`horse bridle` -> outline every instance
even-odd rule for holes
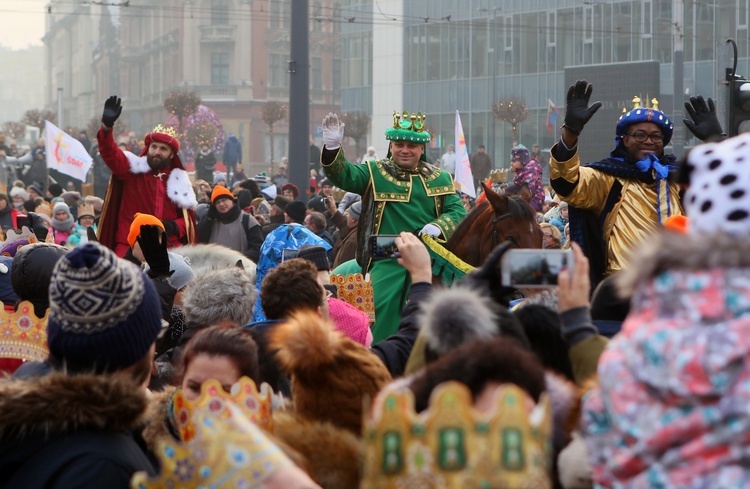
[[[493,248],[498,246],[500,244],[500,240],[498,234],[496,224],[504,220],[515,216],[511,212],[504,214],[494,218],[492,222],[494,244]],[[510,241],[515,241],[512,237]]]

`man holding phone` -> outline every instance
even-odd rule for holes
[[[373,330],[376,343],[395,331],[405,299],[403,291],[408,289],[408,277],[404,269],[393,258],[372,262],[369,236],[381,234],[396,235],[404,231],[448,239],[467,213],[456,193],[451,175],[428,163],[425,156],[425,144],[430,141],[430,134],[425,129],[425,117],[421,113],[410,115],[405,112],[401,114],[394,113],[393,125],[386,130],[385,135],[390,144],[387,158],[357,165],[347,161],[341,146],[344,135],[344,126],[336,114],[328,113],[323,122],[324,147],[321,157],[322,165],[327,177],[340,188],[363,196],[359,225],[357,263],[363,273],[371,272],[375,296],[376,320]],[[355,267],[345,265],[347,273],[356,273]]]

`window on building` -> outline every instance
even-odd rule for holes
[[[269,8],[269,24],[272,29],[288,29],[290,24],[291,10],[290,8],[291,2],[285,1],[277,1],[273,0],[268,2]]]
[[[324,21],[324,14],[321,2],[319,1],[313,1],[312,4],[311,13],[311,17],[309,22],[310,26],[310,31],[317,32],[322,32],[322,24]]]
[[[747,30],[748,24],[748,4],[750,0],[736,0],[736,26],[738,30],[742,29]]]
[[[229,9],[228,0],[212,0],[211,5],[211,25],[225,25],[229,24]]]
[[[269,76],[268,87],[289,87],[288,68],[288,57],[280,54],[269,54]]]
[[[311,67],[310,74],[311,90],[322,90],[322,59],[319,57],[311,57]]]
[[[211,58],[211,85],[229,85],[229,53],[212,53]]]

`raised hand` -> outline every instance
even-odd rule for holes
[[[144,257],[150,269],[149,274],[150,278],[165,277],[171,276],[169,259],[167,249],[167,245],[168,237],[164,235],[159,227],[154,225],[142,225],[140,231],[140,233],[137,239]]]
[[[121,99],[114,95],[108,98],[105,102],[101,121],[103,125],[107,126],[108,128],[112,128],[119,117],[122,111]]]
[[[702,141],[722,139],[724,136],[722,128],[717,116],[716,109],[714,102],[710,97],[706,101],[701,95],[690,97],[689,102],[685,102],[685,109],[691,119],[682,119],[686,126],[695,137]]]
[[[581,133],[585,125],[595,113],[601,107],[602,103],[598,101],[589,106],[589,102],[593,91],[593,86],[585,80],[578,80],[575,84],[570,86],[567,93],[565,121],[565,127],[577,136]]]
[[[323,124],[323,137],[325,148],[330,150],[334,150],[340,148],[344,135],[344,130],[345,124],[340,122],[337,114],[330,113],[324,117]]]

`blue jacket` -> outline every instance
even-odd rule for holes
[[[234,164],[242,162],[242,148],[241,144],[238,139],[235,135],[230,135],[226,142],[225,142],[223,154],[223,162],[226,164]]]

